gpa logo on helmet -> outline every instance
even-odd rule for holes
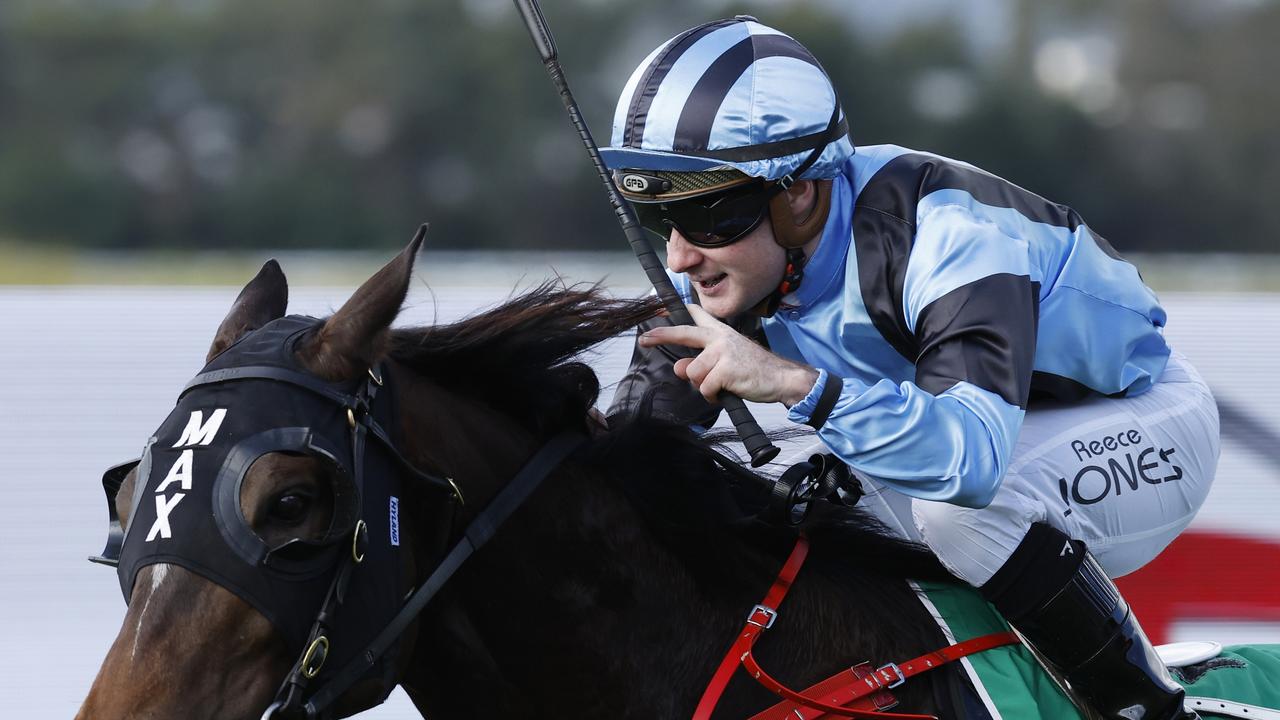
[[[644,194],[651,194],[650,187],[652,183],[650,179],[644,176],[635,174],[626,174],[622,180],[623,188],[630,192]]]

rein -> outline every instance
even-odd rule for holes
[[[693,720],[709,720],[737,667],[742,666],[752,678],[770,691],[784,698],[783,702],[753,716],[749,720],[815,720],[832,715],[853,718],[880,718],[886,720],[938,720],[934,716],[884,712],[898,704],[889,691],[904,684],[908,678],[970,655],[997,647],[1021,643],[1019,637],[1012,631],[985,635],[939,649],[900,663],[890,663],[875,669],[870,663],[858,664],[800,692],[790,689],[766,673],[752,654],[753,646],[766,629],[772,627],[778,616],[778,608],[793,583],[807,556],[810,541],[801,534],[766,596],[749,613],[744,627],[716,670],[693,715]]]

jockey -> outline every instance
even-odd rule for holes
[[[1197,373],[1162,337],[1166,314],[1137,271],[1075,213],[970,165],[898,146],[852,146],[838,97],[817,60],[795,40],[745,15],[695,27],[662,44],[639,65],[621,93],[604,159],[644,226],[665,238],[669,273],[689,304],[696,327],[656,321],[642,334],[610,415],[648,409],[705,427],[719,414],[709,402],[724,390],[751,401],[784,403],[791,421],[812,426],[823,444],[852,468],[867,490],[862,502],[895,532],[926,544],[951,572],[979,590],[1094,708],[1109,718],[1195,718],[1110,578],[1132,572],[1152,559],[1187,526],[1205,499],[1216,469],[1219,438],[1215,401]]]

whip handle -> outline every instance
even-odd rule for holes
[[[682,299],[678,294],[628,203],[621,197],[566,81],[563,70],[558,61],[555,43],[536,0],[513,0],[540,55],[573,125],[590,157],[628,242],[673,322],[687,326],[694,323]],[[778,454],[779,448],[772,444],[741,399],[728,393],[720,393],[718,399],[727,412],[755,467],[766,464]]]

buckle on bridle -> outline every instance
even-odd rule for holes
[[[326,636],[320,634],[312,643],[303,657],[300,667],[302,675],[309,680],[315,678],[319,673],[327,658],[330,643]]]
[[[364,520],[360,519],[357,523],[353,532],[352,545],[352,558],[357,565],[363,561],[368,544],[368,527]]]
[[[772,627],[777,617],[777,612],[775,609],[762,605],[757,604],[748,615],[747,623],[755,625],[763,629],[768,629]],[[757,613],[761,614],[765,616],[763,620],[756,620]]]

